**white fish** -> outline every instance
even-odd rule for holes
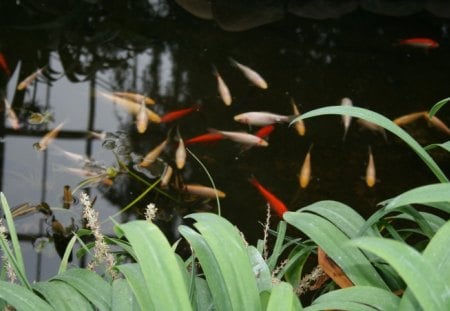
[[[175,162],[178,169],[180,169],[180,170],[184,168],[186,161],[186,150],[184,142],[180,135],[179,137],[178,135],[179,141],[179,142],[178,146],[176,150],[175,157]]]
[[[155,101],[151,98],[144,95],[139,94],[130,92],[113,92],[113,96],[114,95],[135,101],[137,103],[141,103],[139,102],[144,101],[146,105],[154,105],[155,103]]]
[[[149,152],[138,165],[142,167],[147,167],[154,163],[158,157],[162,152],[166,146],[168,141],[167,142],[167,139],[161,143]]]
[[[246,78],[256,86],[262,89],[267,89],[268,85],[266,81],[262,78],[262,76],[252,69],[242,64],[231,58],[230,59],[231,63],[239,69],[240,69]]]
[[[349,115],[342,115],[342,119],[344,126],[344,134],[342,139],[344,142],[348,131],[348,129],[349,129],[352,117]],[[351,106],[353,106],[352,102],[350,98],[345,97],[341,99],[341,106],[353,107]]]
[[[148,116],[146,109],[145,101],[143,99],[140,104],[140,107],[138,112],[136,116],[136,123],[137,131],[142,134],[143,133],[146,131],[148,124],[149,119]]]
[[[42,72],[45,67],[46,66],[44,66],[25,78],[25,79],[21,81],[17,87],[17,90],[23,90],[29,86],[32,82],[38,78],[38,77]]]
[[[94,131],[89,131],[90,138],[91,137],[98,139],[102,141],[106,139],[106,133],[107,132],[103,131],[99,133]]]
[[[4,101],[6,110],[6,114],[9,122],[11,126],[14,130],[16,130],[20,129],[20,124],[18,118],[16,114],[9,103],[7,99],[5,97]]]
[[[43,136],[40,141],[34,144],[33,146],[36,150],[41,151],[45,150],[48,146],[54,139],[62,128],[64,124],[64,122],[62,122],[56,127],[52,130]]]
[[[297,131],[300,136],[304,136],[306,131],[305,125],[302,119],[299,120],[295,122],[295,127]],[[293,110],[294,116],[296,117],[300,116],[300,113],[295,102],[293,98],[291,98],[291,103]]]
[[[225,83],[221,76],[217,70],[216,67],[213,66],[213,73],[215,76],[217,80],[218,87],[218,91],[221,98],[225,105],[230,106],[232,102],[232,99],[231,94],[229,89]]]
[[[222,131],[213,129],[209,129],[209,131],[215,133],[219,133],[225,137],[225,138],[244,145],[251,146],[255,146],[266,147],[268,146],[268,142],[261,138],[255,135],[243,132],[227,131]]]
[[[164,171],[161,177],[161,179],[160,186],[163,188],[167,188],[168,185],[173,173],[173,169],[169,164]]]
[[[276,123],[282,123],[282,122],[286,123],[290,122],[293,118],[292,116],[281,115],[273,113],[267,112],[247,112],[234,116],[234,120],[238,122],[250,125],[259,126],[264,126]]]

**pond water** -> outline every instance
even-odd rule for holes
[[[115,1],[103,5],[95,1],[69,1],[66,7],[45,1],[21,1],[5,5],[1,12],[0,49],[12,74],[1,71],[1,91],[11,104],[20,121],[20,129],[13,129],[5,113],[1,128],[0,160],[1,166],[0,185],[11,207],[45,202],[52,208],[55,218],[68,228],[73,223],[80,228],[81,207],[76,201],[68,210],[63,207],[62,198],[65,184],[74,189],[85,179],[69,169],[83,169],[83,164],[65,155],[64,150],[95,159],[95,167],[103,171],[110,166],[119,169],[113,150],[129,168],[148,183],[154,183],[159,170],[137,172],[133,169],[141,157],[163,141],[167,136],[176,137],[178,131],[184,140],[207,133],[209,129],[254,132],[258,129],[233,121],[235,114],[252,111],[266,111],[283,115],[292,115],[291,98],[295,100],[301,113],[320,107],[340,104],[342,97],[349,97],[355,106],[371,109],[392,119],[413,112],[428,110],[437,101],[449,96],[450,65],[449,20],[421,9],[412,15],[398,17],[381,15],[359,8],[333,19],[316,19],[287,14],[273,22],[240,31],[223,30],[216,21],[199,19],[172,2],[156,1]],[[306,134],[301,136],[285,123],[278,124],[267,139],[269,146],[244,149],[229,139],[208,144],[192,144],[187,147],[201,163],[188,153],[186,166],[179,173],[185,183],[212,186],[202,164],[213,177],[215,186],[227,195],[220,201],[221,213],[241,230],[252,244],[261,236],[266,212],[266,201],[248,181],[253,176],[293,211],[319,200],[338,200],[353,207],[366,217],[377,209],[377,203],[411,188],[437,181],[417,156],[396,137],[365,130],[353,119],[345,140],[341,117],[329,116],[305,120]],[[51,221],[40,212],[17,217],[17,227],[27,259],[27,272],[31,280],[44,280],[56,273],[60,260],[55,249]],[[194,211],[217,211],[217,201],[195,198],[179,192],[174,179],[168,190],[149,192],[130,209],[115,219],[120,222],[143,217],[143,208],[152,201],[159,210],[157,221],[172,240],[177,238],[174,228],[180,221],[179,217]],[[95,207],[104,221],[101,228],[107,234],[112,234],[112,223],[108,219],[142,194],[149,186],[126,173],[119,173],[111,184],[99,183],[86,185],[83,189],[96,199]],[[161,116],[169,112],[199,105],[199,110],[175,121],[161,124],[151,123],[143,135],[137,132],[134,116],[101,94],[118,91],[143,94],[155,100],[156,104],[149,107]],[[448,135],[431,126],[423,119],[406,126],[407,131],[423,145],[448,140]],[[230,57],[260,73],[270,86],[265,90],[254,87],[230,61]],[[233,102],[227,107],[219,97],[213,66],[218,70],[231,91]],[[299,188],[298,173],[311,145],[311,179],[307,188]],[[425,49],[398,44],[402,38],[430,38],[439,42],[439,48]],[[32,146],[62,121],[63,127],[58,136],[45,151],[37,151]],[[364,181],[370,145],[376,166],[377,183],[369,188]],[[177,139],[173,139],[161,156],[160,165],[173,164]],[[30,125],[29,118],[33,112],[50,112],[54,121]],[[435,150],[431,154],[446,173],[450,172],[450,161],[446,153]],[[16,90],[18,83],[43,66],[43,73],[23,91]],[[89,136],[90,131],[110,133],[106,142]],[[444,108],[439,115],[443,122],[450,124],[449,108]],[[274,225],[278,220],[276,214],[272,219]],[[37,252],[38,244],[44,248]]]

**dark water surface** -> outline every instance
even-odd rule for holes
[[[225,32],[215,22],[198,19],[171,2],[115,1],[103,5],[80,1],[71,3],[65,7],[45,2],[24,2],[6,5],[1,11],[0,48],[14,74],[10,77],[0,72],[1,89],[20,118],[21,130],[13,130],[6,119],[1,125],[2,141],[0,145],[1,169],[0,185],[11,206],[45,201],[52,207],[55,217],[65,226],[70,226],[72,217],[79,228],[81,206],[75,203],[68,211],[62,207],[63,185],[74,187],[84,179],[68,172],[65,168],[83,166],[62,155],[56,146],[71,152],[89,156],[105,167],[117,166],[113,152],[102,147],[102,142],[88,137],[88,130],[111,132],[124,138],[116,140],[130,167],[143,155],[162,141],[170,130],[175,131],[177,125],[184,140],[205,133],[208,128],[248,132],[248,126],[234,122],[233,115],[249,111],[265,111],[291,115],[290,95],[298,103],[301,113],[323,106],[339,104],[342,97],[351,97],[354,105],[374,110],[392,119],[411,112],[427,110],[437,101],[449,96],[450,68],[449,21],[424,11],[406,17],[387,17],[358,9],[338,19],[315,20],[288,15],[276,22],[240,32]],[[376,210],[377,203],[414,187],[437,181],[417,156],[400,139],[388,134],[386,141],[381,135],[363,129],[353,120],[344,143],[341,117],[333,116],[305,120],[306,134],[303,138],[285,124],[277,124],[266,148],[253,148],[243,153],[235,143],[223,141],[208,145],[192,145],[190,149],[208,169],[217,187],[227,194],[221,201],[222,214],[239,228],[252,243],[261,236],[262,229],[259,223],[265,219],[265,201],[248,180],[253,175],[293,210],[320,200],[338,200],[353,207],[366,217]],[[52,229],[41,213],[16,218],[27,259],[27,272],[32,280],[46,279],[56,273],[60,260],[53,246]],[[123,109],[98,95],[99,91],[130,91],[145,94],[156,100],[155,111],[161,115],[170,111],[201,104],[201,110],[170,124],[152,124],[144,134],[137,134],[134,118]],[[169,191],[175,201],[153,191],[136,205],[137,213],[126,213],[117,218],[121,222],[142,216],[142,208],[153,201],[160,210],[158,221],[173,239],[171,227],[178,216],[197,210],[215,210],[216,201],[205,202],[182,196],[174,189]],[[98,200],[95,204],[102,220],[115,213],[132,201],[145,190],[146,186],[125,174],[119,174],[112,186],[93,185],[85,189]],[[447,136],[421,120],[407,127],[407,131],[423,145],[449,140]],[[250,85],[240,72],[229,63],[229,56],[255,69],[268,81],[269,89],[262,90]],[[189,156],[182,174],[186,182],[210,185],[208,178],[197,161]],[[66,124],[59,136],[45,153],[32,148],[42,135],[64,120]],[[432,50],[399,46],[399,39],[426,36],[439,42],[440,47]],[[306,189],[299,188],[298,173],[310,145],[314,144],[311,154],[312,180]],[[231,90],[233,102],[229,108],[219,98],[212,65],[216,66]],[[378,181],[372,189],[366,186],[364,179],[370,145],[373,151]],[[40,67],[46,66],[46,74],[24,91],[15,91],[17,83]],[[53,112],[54,123],[30,126],[27,121],[32,111]],[[446,173],[450,172],[449,156],[436,150],[431,153]],[[42,237],[49,237],[49,242],[39,254],[34,247]],[[450,124],[447,107],[438,114],[445,123]],[[174,156],[169,149],[161,158],[170,163]],[[106,233],[111,233],[111,222],[106,221],[102,227]]]

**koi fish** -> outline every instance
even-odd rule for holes
[[[168,185],[173,173],[173,169],[169,164],[164,171],[161,177],[160,186],[163,188],[167,188]]]
[[[215,142],[221,140],[222,140],[225,138],[222,134],[216,133],[207,133],[189,139],[185,141],[185,145],[187,145],[199,143],[208,143]]]
[[[268,142],[261,138],[255,135],[243,132],[226,131],[222,131],[213,129],[207,129],[211,132],[220,134],[224,137],[235,142],[245,145],[250,146],[255,146],[266,147],[268,146]]]
[[[106,132],[104,131],[99,133],[94,131],[89,131],[89,136],[100,140],[102,141],[106,139]]]
[[[311,173],[311,162],[310,157],[311,150],[313,145],[311,145],[305,158],[301,168],[299,177],[300,187],[305,189],[308,185],[310,181]]]
[[[399,126],[403,126],[412,122],[422,117],[427,117],[424,115],[428,113],[425,111],[421,112],[416,112],[401,116],[393,120],[393,122]]]
[[[407,39],[403,39],[399,41],[400,46],[401,45],[414,47],[418,48],[429,49],[439,48],[439,43],[432,39],[428,38],[409,38]]]
[[[229,89],[222,78],[217,69],[214,65],[213,67],[213,73],[215,76],[217,80],[218,90],[220,96],[225,105],[230,106],[232,102],[232,98]]]
[[[288,210],[284,203],[280,200],[268,190],[258,182],[256,178],[255,179],[254,177],[249,180],[251,184],[255,186],[260,193],[267,201],[271,207],[277,214],[281,219],[283,215]]]
[[[7,62],[5,57],[3,53],[0,52],[0,69],[1,69],[9,76],[11,75],[11,71],[10,70]]]
[[[352,117],[349,115],[342,115],[342,121],[344,125],[344,134],[342,139],[344,142],[348,131],[348,129],[349,129]],[[343,106],[352,107],[353,105],[351,99],[345,97],[341,99],[341,106]]]
[[[137,103],[131,100],[117,96],[116,96],[102,92],[99,92],[102,96],[118,104],[124,108],[128,110],[129,113],[136,115],[138,114],[141,106]],[[161,117],[150,109],[146,108],[147,115],[149,120],[155,123],[161,123]]]
[[[158,157],[163,151],[167,144],[168,140],[167,139],[165,140],[153,149],[147,154],[145,156],[142,161],[138,164],[138,166],[143,167],[147,167],[154,163]]]
[[[155,101],[151,98],[140,94],[128,92],[113,92],[112,94],[123,98],[128,99],[137,103],[144,101],[146,105],[154,105],[155,103]]]
[[[306,129],[303,120],[299,120],[295,122],[295,127],[297,131],[300,136],[304,136],[306,131]],[[296,117],[300,116],[300,113],[296,104],[293,98],[291,98],[291,103],[293,110],[294,116]]]
[[[146,131],[148,124],[149,118],[148,120],[148,115],[146,109],[145,102],[143,99],[140,104],[140,107],[138,112],[136,116],[136,123],[137,131],[142,134],[143,133]]]
[[[191,107],[169,112],[160,118],[162,123],[171,122],[175,120],[183,117],[195,111],[198,111],[200,106],[198,104]]]
[[[247,112],[234,116],[234,120],[238,122],[250,125],[259,126],[264,126],[276,123],[289,123],[293,118],[292,116],[288,116],[267,112]]]
[[[261,128],[256,132],[255,131],[254,135],[257,136],[261,138],[264,138],[268,136],[272,133],[275,128],[273,125],[268,125]]]
[[[175,161],[177,168],[181,170],[185,166],[186,160],[186,149],[182,138],[180,137],[182,136],[178,136],[179,140],[179,143],[175,153]]]
[[[12,108],[10,104],[6,98],[4,98],[4,100],[6,111],[6,115],[9,122],[11,126],[14,130],[18,130],[20,129],[20,125],[19,120],[16,114]]]
[[[428,114],[429,113],[425,113],[425,116],[431,125],[448,135],[450,135],[450,130],[444,122],[438,118],[439,117],[433,116],[431,119]]]
[[[373,132],[377,132],[381,133],[386,141],[387,141],[387,136],[384,128],[372,122],[362,119],[358,119],[357,122],[361,127],[369,130]]]
[[[38,151],[44,151],[48,146],[54,139],[62,128],[64,124],[64,122],[62,122],[56,127],[52,130],[43,136],[40,141],[34,144],[33,147]]]
[[[369,187],[373,187],[375,185],[376,179],[376,174],[374,161],[370,145],[369,148],[369,158],[367,167],[366,172],[366,178],[365,178],[367,186]]]
[[[54,236],[55,234],[63,236],[65,235],[65,229],[63,225],[57,220],[56,220],[55,216],[52,216],[52,218],[51,225]]]
[[[231,58],[229,58],[231,63],[241,71],[247,79],[251,82],[256,86],[262,89],[267,89],[268,85],[266,81],[262,78],[262,76],[252,69],[246,66],[239,63],[235,60]]]
[[[44,66],[25,78],[25,79],[20,82],[17,87],[17,90],[23,90],[27,88],[33,81],[35,81],[42,72],[45,67],[46,66]]]
[[[219,198],[224,198],[227,196],[224,192],[217,189],[201,185],[195,184],[184,184],[183,189],[184,192],[206,198],[209,198],[214,199],[218,197]]]
[[[63,207],[68,208],[69,208],[74,201],[73,198],[72,192],[69,185],[65,185],[64,187],[63,198]]]
[[[83,163],[87,163],[91,162],[86,156],[79,154],[67,151],[60,147],[56,145],[52,145],[52,148],[56,149],[63,155],[67,158],[75,162]]]

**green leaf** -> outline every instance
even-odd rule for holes
[[[281,254],[283,250],[283,244],[286,232],[287,225],[285,221],[280,221],[277,228],[276,240],[273,249],[271,256],[269,257],[267,265],[271,271],[274,269],[277,263],[278,259]]]
[[[112,300],[111,304],[112,308],[112,311],[141,310],[138,305],[135,297],[133,292],[125,279],[115,279],[112,284],[112,296],[111,294]],[[146,307],[149,308],[148,304]]]
[[[447,141],[447,142],[440,144],[431,144],[425,147],[425,150],[429,150],[439,147],[447,151],[448,152],[450,152],[450,141]]]
[[[411,204],[423,204],[450,201],[450,183],[441,183],[435,184],[427,185],[415,188],[411,190],[405,192],[397,196],[390,200],[386,207],[387,210]]]
[[[94,310],[93,306],[90,303],[81,293],[71,286],[64,282],[55,280],[50,282],[40,282],[33,285],[33,289],[41,294],[55,310],[71,310],[76,308],[78,310]]]
[[[214,310],[214,303],[212,299],[211,293],[208,286],[207,282],[203,279],[199,277],[195,277],[196,299],[196,310],[200,311],[207,310]]]
[[[320,296],[312,302],[312,307],[325,303],[335,303],[332,309],[344,309],[344,307],[339,304],[344,302],[353,302],[369,306],[377,310],[396,310],[400,302],[400,298],[396,296],[390,291],[368,286],[355,286],[329,292]]]
[[[342,310],[357,311],[375,311],[373,310],[375,309],[370,306],[356,302],[346,301],[328,301],[321,303],[312,305],[305,308],[304,307],[304,311],[315,311],[330,310],[334,310],[338,308]]]
[[[440,182],[450,182],[437,164],[421,145],[403,129],[381,114],[363,108],[355,107],[329,106],[310,111],[305,113],[293,120],[290,124],[291,125],[296,121],[322,115],[348,115],[366,120],[376,124],[382,127],[396,135],[412,148],[413,151],[423,160]]]
[[[267,308],[266,310],[268,311],[289,310],[293,310],[294,304],[294,299],[298,299],[294,294],[292,286],[288,283],[284,282],[281,282],[273,286]]]
[[[240,309],[247,310],[261,310],[258,289],[246,248],[241,236],[235,227],[228,221],[214,214],[208,213],[197,213],[187,216],[196,220],[194,227],[199,231],[214,254],[225,281],[230,290],[231,303],[236,310]]]
[[[156,310],[190,310],[191,308],[188,294],[188,290],[184,281],[183,276],[173,251],[169,243],[164,235],[156,225],[143,220],[141,221],[133,221],[120,226],[135,252],[136,257],[147,285],[152,304]]]
[[[450,97],[443,99],[438,102],[435,104],[433,106],[430,110],[429,112],[429,116],[430,118],[434,116],[442,107],[450,101]]]
[[[152,300],[149,294],[149,291],[143,276],[141,269],[137,263],[131,263],[127,264],[118,265],[117,269],[125,276],[129,286],[133,292],[139,305],[141,310],[147,309],[150,310],[155,310],[153,305]]]
[[[403,243],[397,241],[386,239],[370,237],[363,237],[354,240],[349,243],[353,245],[371,252],[380,257],[390,264],[399,274],[404,280],[411,291],[424,310],[450,310],[450,303],[449,296],[445,297],[444,293],[450,292],[446,284],[447,280],[441,278],[434,266],[413,248]]]
[[[216,309],[219,310],[233,310],[230,291],[234,289],[228,287],[214,253],[204,238],[194,230],[186,226],[181,225],[179,229],[180,234],[187,240],[194,250],[196,255],[198,258],[210,289]]]
[[[288,261],[277,275],[277,278],[280,279],[283,277],[293,286],[297,286],[301,281],[304,264],[305,264],[313,249],[311,246],[297,245],[291,252],[288,257]]]
[[[248,246],[247,249],[252,267],[254,276],[255,275],[258,288],[259,292],[266,290],[270,290],[272,287],[272,278],[270,270],[267,264],[261,255],[256,248],[252,246]]]
[[[445,280],[450,280],[450,264],[449,266],[450,258],[450,221],[447,221],[445,225],[438,230],[434,237],[433,237],[424,251],[423,254],[424,259],[428,261],[436,270],[440,277]],[[448,293],[443,293],[441,294],[445,295]]]
[[[68,262],[69,259],[73,249],[74,245],[77,240],[77,236],[75,233],[67,245],[66,248],[63,258],[62,258],[58,272],[59,275],[67,270]]]
[[[299,211],[303,212],[307,211],[319,215],[323,217],[332,223],[349,237],[351,238],[359,236],[359,231],[363,226],[365,222],[364,218],[361,216],[354,210],[350,207],[342,203],[336,201],[328,200],[317,202],[300,209]],[[364,234],[374,236],[379,236],[379,233],[370,228]]]
[[[308,213],[292,212],[286,212],[283,217],[287,222],[306,234],[323,249],[326,254],[336,262],[350,280],[356,285],[368,285],[388,289],[387,286],[362,252],[345,244],[350,240],[343,232],[327,220],[319,216]]]
[[[9,247],[5,241],[3,241],[2,246],[8,260],[11,263],[20,282],[29,289],[31,289],[31,286],[26,276],[26,272],[24,264],[23,257],[20,246],[20,244],[15,227],[13,218],[10,209],[9,205],[3,192],[0,192],[0,199],[8,227],[9,234],[14,252],[14,255],[9,251]]]
[[[111,306],[111,286],[99,276],[96,273],[86,269],[77,268],[73,268],[68,270],[63,273],[58,275],[50,280],[59,280],[65,282],[69,285],[73,287],[77,290],[90,301],[94,305],[101,310],[110,310]]]
[[[0,281],[0,298],[4,300],[9,304],[13,306],[18,310],[25,311],[45,311],[52,310],[51,306],[37,295],[30,290],[24,287],[4,281]]]

